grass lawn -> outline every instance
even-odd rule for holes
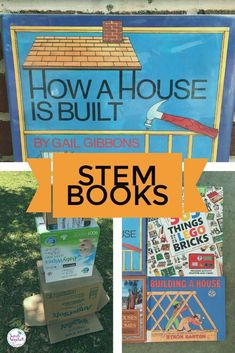
[[[27,214],[26,210],[35,191],[37,184],[31,172],[1,172],[0,175],[0,353],[16,352],[16,349],[9,346],[6,339],[8,331],[15,327],[23,329],[26,332],[27,338],[26,344],[22,347],[17,349],[17,352],[42,353],[42,352],[63,353],[112,353],[112,252],[112,219],[100,219],[99,224],[101,228],[101,232],[96,259],[96,266],[101,273],[104,280],[104,287],[111,299],[109,304],[105,306],[99,314],[99,318],[105,330],[96,333],[80,337],[74,338],[52,345],[50,344],[46,327],[26,327],[24,324],[24,318],[22,302],[24,298],[40,292],[38,275],[36,267],[36,262],[40,257],[40,248],[34,220],[34,214]]]

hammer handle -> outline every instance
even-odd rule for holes
[[[162,120],[166,121],[181,127],[187,130],[188,130],[204,135],[214,138],[218,135],[218,130],[214,128],[210,127],[207,126],[195,120],[188,118],[181,117],[168,114],[164,113],[161,119]]]

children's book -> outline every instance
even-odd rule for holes
[[[182,218],[149,218],[147,221],[148,244],[147,249],[148,276],[221,276],[223,272],[223,257],[222,253],[223,241],[223,188],[219,187],[199,187],[199,191],[208,209],[208,213],[199,213],[199,212],[184,214]]]
[[[122,323],[123,343],[138,342],[145,342],[146,338],[146,280],[144,276],[124,276],[122,282]]]
[[[14,161],[25,161],[29,158],[39,158],[51,156],[54,152],[105,153],[182,153],[183,158],[205,158],[213,162],[228,161],[230,148],[235,98],[235,87],[234,82],[235,68],[234,63],[235,21],[234,16],[157,16],[143,15],[139,16],[87,15],[27,15],[7,14],[2,16],[3,39],[14,153]]]
[[[122,267],[123,275],[142,275],[146,274],[146,222],[139,218],[124,218],[122,221]]]
[[[184,278],[180,277],[170,278],[149,277],[147,280],[147,342],[161,342],[184,341],[219,341],[225,339],[225,309],[224,286],[224,277],[190,277]]]

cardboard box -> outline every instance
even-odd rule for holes
[[[103,330],[103,328],[99,320],[98,319],[96,314],[91,314],[91,315],[66,321],[51,325],[48,325],[48,331],[49,335],[50,343],[55,343],[74,337],[80,336],[91,333]]]
[[[24,299],[23,304],[24,311],[25,325],[30,326],[42,326],[46,325],[45,316],[44,306],[43,301],[41,294],[37,294],[32,296],[31,296]]]
[[[86,316],[95,312],[100,309],[100,303],[101,297],[104,293],[103,284],[103,280],[98,270],[94,267],[93,275],[89,277],[77,279],[73,279],[47,284],[45,280],[45,275],[43,271],[42,261],[38,261],[37,264],[39,275],[41,289],[41,293],[43,297],[44,306],[46,323],[50,324],[69,319]]]
[[[60,321],[57,323],[48,325],[48,331],[50,343],[54,343],[65,340],[70,338],[79,336],[103,330],[103,328],[98,319],[95,313],[90,315],[82,317],[72,319],[64,321]],[[23,302],[25,322],[25,325],[30,326],[45,326],[46,324],[45,314],[42,295],[41,294],[37,294],[26,298]],[[102,286],[97,311],[101,310],[109,301],[109,298]]]
[[[82,228],[74,229],[48,230],[44,217],[37,217],[36,220],[37,231],[40,238],[41,252],[46,281],[48,284],[57,281],[61,281],[67,279],[91,276],[95,259],[100,231],[99,227],[93,218],[89,227],[80,226]]]
[[[31,296],[24,299],[23,303],[24,311],[25,325],[30,326],[45,326],[46,324],[45,312],[44,307],[43,298],[41,294],[35,294]],[[102,287],[98,305],[97,309],[98,313],[109,301],[109,297],[105,291],[103,287]]]

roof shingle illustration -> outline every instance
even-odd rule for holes
[[[120,21],[104,21],[103,26],[103,37],[91,36],[37,36],[23,65],[24,69],[79,69],[100,70],[104,69],[117,70],[137,70],[142,68],[130,41],[128,37],[122,37],[122,26]]]

